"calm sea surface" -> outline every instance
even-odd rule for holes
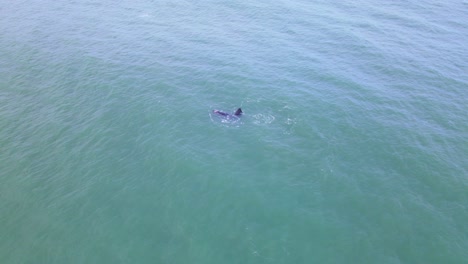
[[[74,1],[23,1],[6,2],[0,6],[0,263],[181,263],[240,263],[467,263],[468,253],[468,1],[304,0],[202,1]],[[242,106],[244,117],[225,120],[211,114],[213,109],[232,111]]]

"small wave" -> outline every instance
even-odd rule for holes
[[[146,18],[153,17],[151,14],[147,13],[143,13],[138,16],[141,18]]]
[[[284,123],[285,125],[286,123],[286,128],[284,130],[284,134],[290,134],[294,131],[294,127],[296,123],[297,123],[296,118],[290,118],[288,117]]]
[[[252,116],[255,120],[254,119],[254,124],[268,124],[272,123],[275,119],[275,117],[273,115],[269,114],[256,114]]]

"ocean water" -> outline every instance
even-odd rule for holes
[[[28,1],[5,2],[0,8],[0,263],[397,263],[468,263],[468,1],[349,1],[263,0],[241,1],[89,1]],[[232,111],[241,106],[245,114],[239,119],[222,119],[212,114],[213,109]]]

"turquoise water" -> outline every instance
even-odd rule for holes
[[[98,1],[13,1],[0,8],[0,263],[466,263],[468,252],[468,5],[467,1],[307,1],[303,0],[281,1]],[[241,106],[245,114],[240,120],[224,120],[210,114],[212,109],[232,111]]]

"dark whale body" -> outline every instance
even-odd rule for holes
[[[219,110],[213,110],[213,114],[214,113],[221,116],[228,118],[232,116],[236,117],[240,117],[241,116],[243,112],[242,112],[241,108],[238,108],[234,114],[230,114]]]

